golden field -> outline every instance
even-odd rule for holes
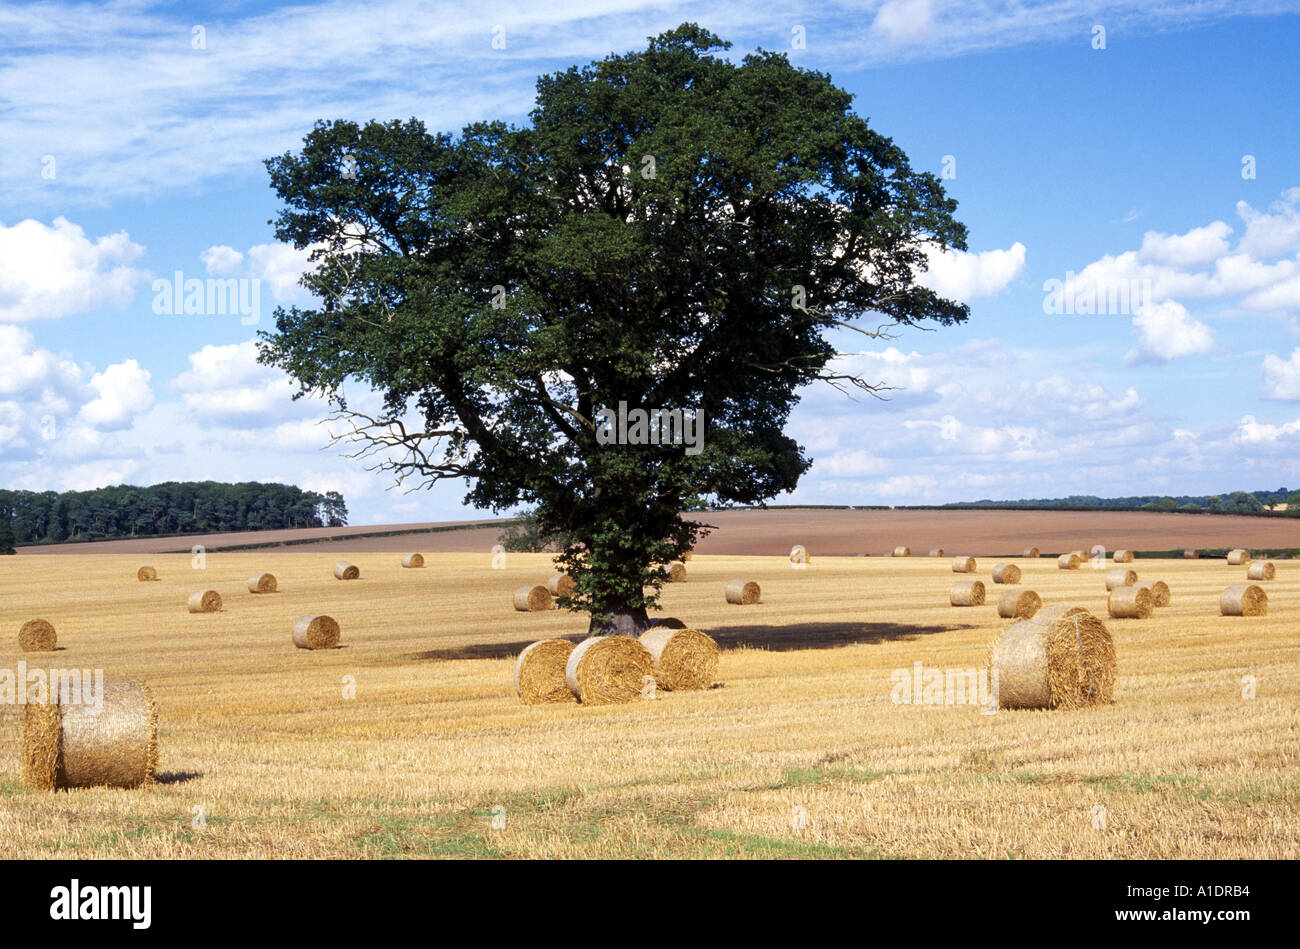
[[[512,693],[513,656],[531,640],[585,632],[585,618],[568,613],[523,614],[510,608],[513,590],[553,572],[546,555],[510,554],[505,570],[491,570],[489,554],[428,554],[425,569],[401,569],[397,553],[350,553],[363,579],[335,581],[333,552],[208,554],[205,570],[194,570],[189,555],[0,557],[0,668],[102,668],[108,677],[140,678],[151,684],[160,710],[160,782],[149,789],[39,793],[20,784],[21,707],[0,705],[0,855],[7,857],[712,857],[1249,858],[1300,857],[1300,564],[1279,561],[1267,618],[1220,617],[1217,597],[1228,586],[1245,582],[1245,569],[1214,561],[1136,560],[1140,582],[1168,581],[1174,601],[1149,620],[1108,620],[1120,666],[1114,705],[1091,710],[981,712],[976,706],[899,705],[890,700],[894,669],[981,667],[999,628],[991,558],[977,564],[990,598],[984,607],[950,608],[951,559],[818,558],[798,571],[782,558],[699,556],[688,564],[689,581],[665,587],[663,611],[715,636],[723,647],[717,688],[609,707],[522,706]],[[1081,605],[1105,617],[1103,571],[1061,571],[1047,558],[1015,561],[1046,604]],[[295,620],[325,612],[342,624],[344,648],[308,653],[290,643]],[[37,615],[56,625],[60,651],[20,654],[16,630]],[[764,602],[744,608],[723,603],[723,584],[735,576],[760,581]],[[185,598],[204,587],[223,594],[223,613],[190,616]],[[277,575],[279,594],[248,594],[247,577],[261,569]],[[160,582],[136,582],[141,562],[158,567]]]

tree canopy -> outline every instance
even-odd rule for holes
[[[492,120],[470,124],[458,134],[428,131],[422,121],[319,121],[299,151],[267,160],[271,184],[284,205],[274,223],[278,239],[313,250],[314,270],[306,279],[320,306],[276,310],[276,331],[262,334],[261,360],[286,369],[306,393],[327,395],[348,421],[357,453],[410,486],[465,478],[468,504],[497,511],[531,504],[541,533],[573,539],[559,558],[578,583],[565,605],[593,613],[593,632],[633,632],[644,626],[669,562],[692,547],[706,525],[682,515],[710,503],[756,504],[794,488],[811,461],[783,430],[800,388],[818,380],[874,394],[878,386],[840,368],[834,338],[854,329],[878,339],[897,327],[961,323],[969,313],[918,283],[930,250],[965,249],[966,232],[935,175],[914,170],[902,150],[851,110],[852,97],[820,73],[793,67],[784,55],[759,50],[736,64],[713,53],[731,46],[693,23],[652,38],[646,49],[539,77],[535,107],[523,128]],[[605,418],[619,406],[664,412],[703,426],[698,451],[679,438],[647,443],[632,426],[611,445]],[[353,379],[383,394],[382,412],[361,413],[346,400]]]

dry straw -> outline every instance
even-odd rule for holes
[[[347,562],[340,561],[336,563],[333,569],[333,574],[336,579],[341,580],[355,580],[360,578],[360,571],[358,567]]]
[[[403,556],[401,563],[403,568],[422,568],[426,565],[423,555],[419,553],[410,553]]]
[[[935,548],[930,551],[929,554],[930,557],[941,558],[945,556],[944,548]]]
[[[715,681],[718,658],[718,646],[712,638],[698,630],[655,627],[640,635],[640,640],[651,656],[657,686],[667,691],[707,690]]]
[[[1251,554],[1249,550],[1243,549],[1233,549],[1227,555],[1226,562],[1230,565],[1247,565],[1251,560]]]
[[[594,705],[625,703],[639,698],[645,685],[654,680],[653,660],[648,650],[639,640],[628,636],[611,635],[591,638],[581,641],[570,655],[566,664],[565,677],[567,686],[583,704]]]
[[[950,590],[950,602],[952,606],[978,606],[985,604],[985,586],[981,580],[962,580],[954,583]]]
[[[536,612],[549,610],[552,606],[552,596],[545,586],[536,585],[520,587],[514,593],[514,609],[523,612]]]
[[[341,630],[337,621],[329,615],[304,616],[296,623],[293,632],[293,642],[297,648],[313,650],[320,649],[333,649],[338,647],[341,636]]]
[[[1275,564],[1271,561],[1258,561],[1248,565],[1247,579],[1259,581],[1261,580],[1265,581],[1275,579],[1276,571]]]
[[[133,788],[154,783],[158,759],[157,732],[157,710],[150,691],[143,683],[126,680],[111,680],[104,682],[101,708],[81,703],[61,704],[59,695],[50,695],[50,702],[26,705],[23,738],[23,783],[37,790],[97,787]]]
[[[1113,618],[1122,618],[1145,619],[1150,618],[1155,606],[1154,598],[1150,589],[1144,586],[1121,586],[1112,590],[1108,598],[1108,613]]]
[[[55,629],[52,624],[45,620],[40,618],[27,621],[20,627],[18,639],[20,650],[24,652],[47,652],[55,650],[57,643],[57,637]]]
[[[958,556],[953,559],[952,566],[953,573],[972,573],[976,571],[976,561],[974,557]]]
[[[1128,563],[1134,561],[1134,554],[1132,550],[1124,549],[1114,551],[1113,558],[1113,563]]]
[[[1024,551],[1023,556],[1025,558],[1034,559],[1039,558],[1040,554],[1039,548],[1035,546],[1031,546]]]
[[[194,592],[188,599],[188,609],[190,613],[210,613],[222,611],[222,598],[218,592],[211,590]]]
[[[1080,563],[1080,559],[1076,553],[1066,553],[1058,556],[1058,569],[1078,569]]]
[[[685,565],[681,562],[672,562],[668,564],[669,578],[669,582],[686,582],[686,570]]]
[[[693,551],[687,549],[682,555],[680,559],[684,562],[690,561],[693,557]]]
[[[258,594],[268,594],[277,592],[278,587],[276,577],[272,574],[264,572],[260,572],[251,576],[248,582],[248,588],[251,593]]]
[[[761,589],[757,582],[740,579],[733,579],[726,584],[725,591],[725,598],[727,603],[739,605],[751,605],[759,602],[761,597]]]
[[[565,672],[568,659],[576,647],[572,642],[562,639],[548,639],[532,643],[521,652],[516,662],[514,682],[517,694],[525,704],[552,704],[573,703],[577,701],[577,697],[566,683]]]
[[[992,577],[994,582],[1000,584],[1016,584],[1020,582],[1021,578],[1021,570],[1017,565],[1006,563],[998,563],[994,568]]]
[[[154,581],[158,580],[158,575],[155,567],[146,565],[138,568],[137,573],[137,578],[139,582]]]
[[[1138,580],[1138,575],[1135,570],[1124,568],[1118,568],[1107,571],[1105,578],[1106,591],[1112,591],[1118,587],[1135,585]]]
[[[909,548],[905,546],[894,547],[892,556],[897,557],[909,557],[911,553]]]
[[[1156,607],[1165,607],[1170,605],[1171,601],[1171,592],[1168,584],[1164,581],[1156,581],[1150,587],[1153,599],[1153,605]]]
[[[1042,602],[1040,596],[1033,590],[1008,590],[1001,594],[998,604],[998,613],[1001,618],[1030,619],[1036,615],[1041,608]]]
[[[567,596],[572,592],[577,582],[566,573],[559,572],[554,574],[549,578],[547,586],[548,591],[552,597]]]
[[[1221,596],[1220,605],[1221,614],[1228,616],[1263,616],[1267,614],[1267,595],[1263,589],[1256,585],[1241,585],[1228,588]]]
[[[995,673],[999,707],[1006,709],[1071,709],[1110,703],[1113,698],[1116,669],[1114,646],[1109,632],[1101,620],[1086,611],[1080,610],[1065,616],[1045,618],[1042,612],[1035,618],[1018,622],[1007,628],[992,649],[991,666]]]

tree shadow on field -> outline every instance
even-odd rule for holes
[[[762,649],[777,652],[834,648],[849,645],[913,640],[921,636],[972,628],[970,624],[919,625],[893,623],[846,622],[819,622],[779,625],[747,625],[701,628],[725,650],[745,648]],[[516,657],[532,640],[522,642],[474,644],[404,654],[403,659],[421,660],[503,659]],[[559,637],[576,643],[584,639],[584,634]]]

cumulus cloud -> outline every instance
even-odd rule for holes
[[[1227,253],[1229,248],[1227,238],[1232,232],[1232,228],[1225,223],[1216,221],[1206,226],[1192,229],[1181,235],[1168,235],[1153,231],[1146,232],[1138,255],[1141,259],[1176,267],[1196,266],[1211,262]]]
[[[180,395],[183,404],[191,416],[204,426],[232,426],[253,429],[272,428],[284,422],[322,415],[322,404],[317,400],[308,398],[294,402],[292,396],[299,389],[282,370],[257,363],[257,347],[255,341],[250,340],[242,343],[226,345],[208,345],[188,357],[191,367],[170,381],[169,388]]]
[[[1277,425],[1257,422],[1255,416],[1247,415],[1242,418],[1235,433],[1235,440],[1242,444],[1249,445],[1271,444],[1283,439],[1300,434],[1300,420]]]
[[[1300,401],[1300,347],[1292,351],[1290,359],[1284,360],[1273,354],[1266,355],[1262,365],[1263,381],[1263,397],[1270,400],[1289,401]]]
[[[202,252],[200,256],[205,266],[206,272],[211,275],[224,276],[236,273],[243,261],[244,257],[242,253],[227,245],[215,245]]]
[[[151,377],[149,372],[141,368],[136,360],[132,359],[119,364],[110,365],[103,372],[95,374],[88,384],[98,393],[97,397],[83,406],[79,414],[81,419],[94,428],[110,431],[129,427],[135,415],[148,410],[154,403],[154,394],[149,384]]]
[[[920,282],[942,296],[960,302],[968,302],[976,298],[995,295],[1005,289],[1025,271],[1026,246],[1017,241],[1007,250],[998,249],[976,253],[957,251],[941,251],[933,249],[927,251],[928,271],[920,277]]]
[[[1139,347],[1128,354],[1127,362],[1150,361],[1162,362],[1184,356],[1210,352],[1214,345],[1214,334],[1207,325],[1193,318],[1182,304],[1172,300],[1166,300],[1159,303],[1152,303],[1139,307],[1133,322],[1139,331]]]
[[[51,227],[31,218],[9,227],[0,222],[0,322],[21,323],[52,319],[105,306],[121,307],[130,301],[138,285],[148,274],[131,266],[145,251],[124,231],[90,240],[82,228],[59,216]]]
[[[893,43],[906,43],[915,42],[925,38],[931,32],[933,25],[933,12],[931,0],[886,0],[878,10],[873,22],[873,31],[877,32]]]

